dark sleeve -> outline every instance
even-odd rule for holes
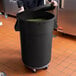
[[[17,4],[19,8],[22,6],[23,6],[23,1],[21,0],[17,0]]]
[[[44,5],[44,0],[38,0],[38,6],[43,5]]]

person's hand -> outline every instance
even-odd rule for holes
[[[59,5],[58,4],[57,1],[53,0],[50,2],[55,4],[54,5],[55,7]]]
[[[48,5],[49,4],[54,3],[55,8],[57,5],[58,7],[58,5],[57,1],[53,0],[50,1],[52,2],[50,2],[47,0]]]
[[[18,12],[19,13],[23,12],[24,11],[24,7],[22,6]]]

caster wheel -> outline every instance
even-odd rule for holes
[[[44,70],[48,69],[48,67],[45,67]]]
[[[33,69],[33,72],[36,73],[38,71],[35,69]]]

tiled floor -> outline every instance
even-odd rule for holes
[[[0,14],[0,21],[4,22],[3,23],[3,26],[0,26],[0,72],[4,72],[8,75],[6,76],[76,76],[76,37],[74,37],[66,35],[59,33],[54,32],[54,34],[58,35],[57,36],[53,38],[52,53],[52,59],[47,70],[40,70],[36,73],[32,73],[31,71],[26,68],[25,67],[21,59],[20,40],[19,36],[19,32],[15,32],[14,27],[16,20],[17,19],[13,18],[9,17],[10,18],[5,19],[3,15],[2,17]]]

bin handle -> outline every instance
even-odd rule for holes
[[[38,11],[36,12],[41,11],[46,11],[53,10],[55,7],[53,1],[51,4],[47,4],[47,5],[40,6],[30,9],[30,11],[35,11],[33,12]]]
[[[15,26],[15,31],[20,31],[20,26],[19,19],[17,19]]]

